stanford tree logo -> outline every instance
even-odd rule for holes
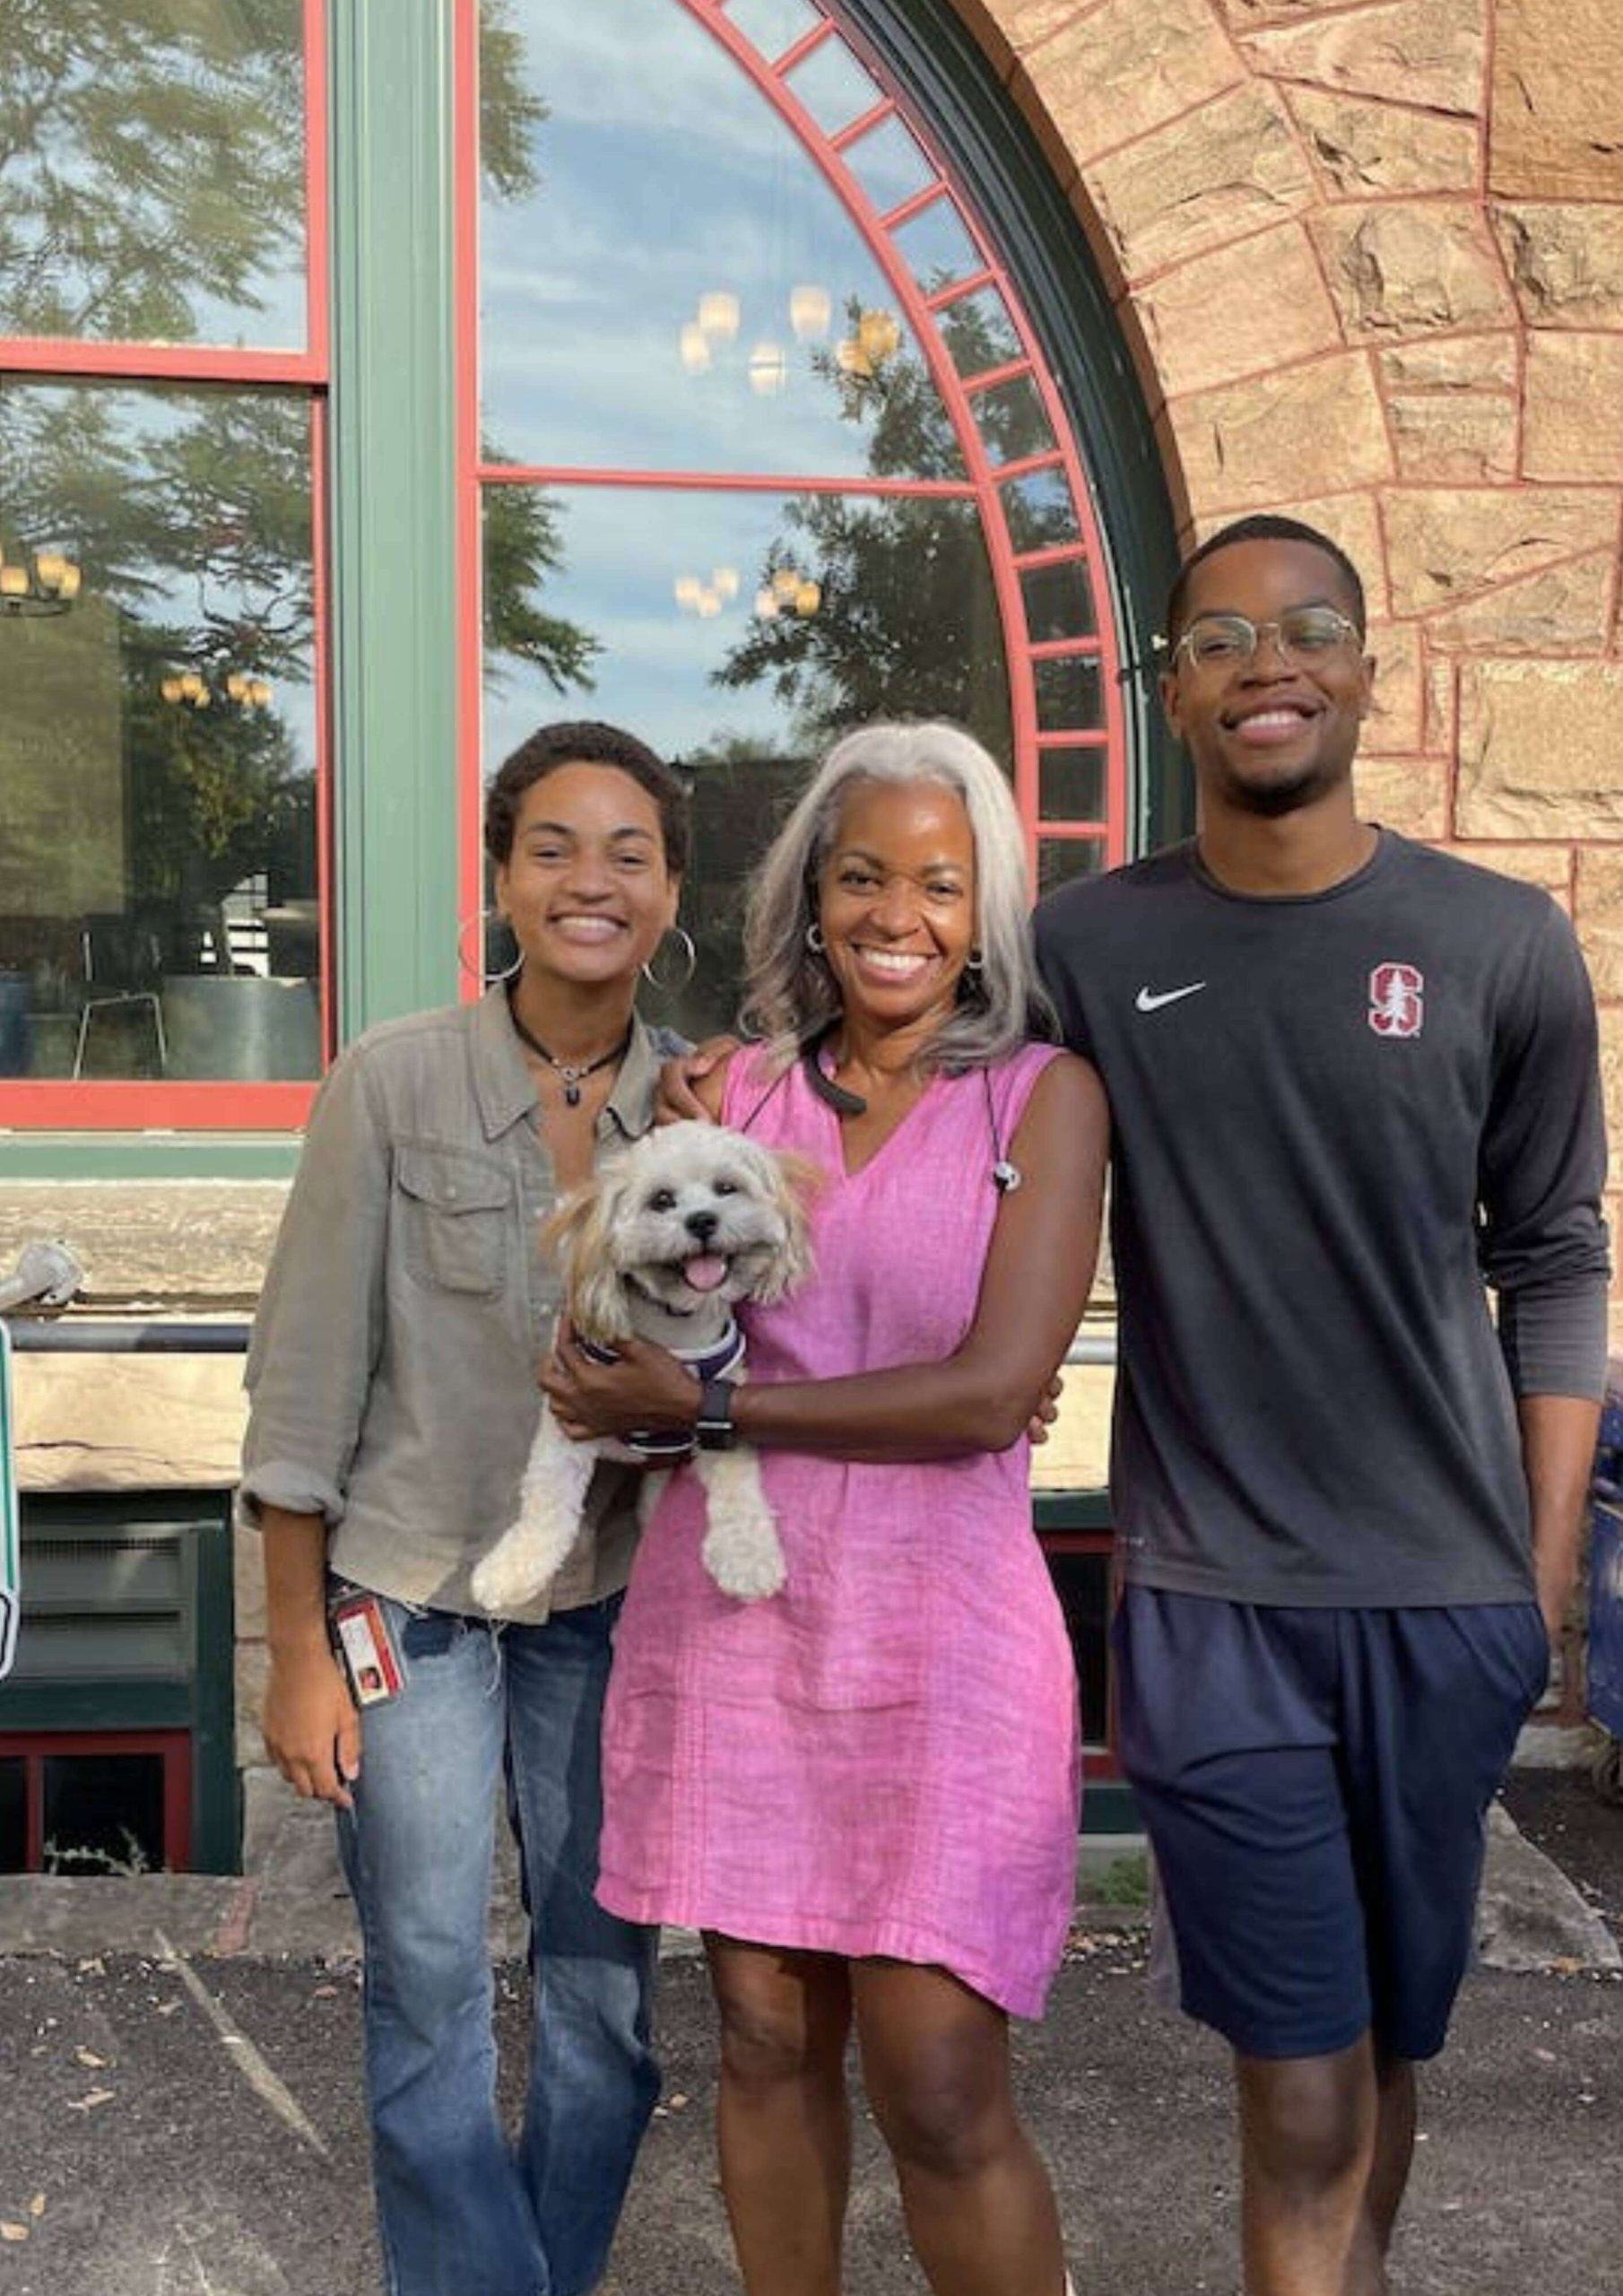
[[[1401,1039],[1414,1038],[1420,1033],[1424,1019],[1423,975],[1415,966],[1395,961],[1378,964],[1370,974],[1368,1022],[1373,1031],[1383,1037]]]

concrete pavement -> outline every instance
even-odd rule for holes
[[[360,2087],[355,1939],[323,1813],[287,1807],[256,1814],[257,1871],[245,1881],[179,1876],[0,1882],[0,2288],[6,2296],[378,2296]],[[1425,2079],[1422,2138],[1393,2284],[1399,2296],[1612,2295],[1623,2276],[1623,2193],[1617,2174],[1623,2038],[1623,1979],[1612,1935],[1567,1881],[1504,1820],[1496,1824],[1482,1916],[1485,1967],[1467,1985],[1449,2054]],[[1221,2046],[1148,2000],[1142,1917],[1083,1902],[1046,2020],[1016,2031],[1017,2063],[1028,2118],[1054,2170],[1081,2296],[1234,2296],[1237,2286],[1228,2075]],[[607,2288],[609,2296],[721,2296],[737,2287],[712,2165],[715,2038],[703,1972],[679,1938],[661,1976],[665,2096],[644,2150]],[[859,2107],[847,2280],[851,2296],[919,2296],[882,2148]],[[509,2067],[520,2062],[525,2010],[522,1970],[503,1961],[497,2013]],[[504,1953],[519,1943],[509,1874],[499,1875],[493,1936]]]

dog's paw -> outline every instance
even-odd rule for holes
[[[721,1591],[741,1601],[761,1600],[778,1594],[785,1581],[786,1572],[783,1551],[775,1535],[745,1538],[729,1537],[712,1531],[702,1544],[701,1557],[707,1572]]]
[[[470,1586],[474,1601],[482,1610],[494,1616],[508,1615],[535,1596],[544,1581],[535,1579],[533,1570],[516,1550],[517,1544],[503,1539],[481,1560],[471,1574]]]

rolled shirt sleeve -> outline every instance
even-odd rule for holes
[[[365,1054],[352,1051],[339,1059],[318,1094],[256,1318],[245,1376],[250,1405],[238,1504],[250,1522],[266,1504],[338,1523],[344,1514],[346,1483],[384,1331],[385,1256],[389,1209],[389,1149],[370,1096]]]

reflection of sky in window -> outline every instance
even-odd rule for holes
[[[832,135],[872,109],[881,93],[867,72],[838,38],[826,39],[786,75],[786,85],[825,134]]]
[[[302,122],[302,37],[300,0],[273,0],[256,8],[251,36],[230,0],[192,0],[172,38],[155,37],[126,51],[128,0],[73,0],[77,59],[58,86],[40,90],[20,66],[17,102],[39,102],[30,137],[0,153],[0,231],[7,248],[0,282],[0,332],[39,333],[49,305],[56,318],[47,330],[86,340],[171,340],[228,347],[303,349],[307,339],[302,135],[290,146],[283,126],[291,111]],[[142,316],[142,264],[147,253],[191,320],[162,326]],[[207,230],[211,215],[225,243],[253,249],[239,294],[225,293]],[[286,176],[273,202],[267,197],[266,169]],[[128,84],[103,79],[123,57]]]
[[[544,585],[540,602],[548,613],[568,620],[602,641],[594,691],[557,693],[536,671],[506,659],[491,661],[486,679],[483,755],[487,775],[540,723],[586,715],[622,724],[666,754],[685,754],[719,736],[781,746],[790,740],[791,712],[764,688],[736,690],[713,685],[709,679],[750,629],[770,544],[806,545],[785,523],[785,497],[675,491],[551,488],[547,495],[559,515],[567,574]],[[737,572],[738,593],[710,619],[680,607],[673,594],[677,579],[691,574],[707,585],[721,568]],[[815,578],[820,569],[806,563],[798,570]]]
[[[895,246],[920,284],[930,293],[957,278],[967,278],[983,267],[982,260],[966,227],[950,201],[938,199],[900,226],[893,235]]]
[[[612,11],[583,10],[576,0],[526,0],[512,18],[531,41],[525,78],[550,108],[534,148],[543,185],[534,199],[510,205],[486,196],[481,226],[484,428],[502,458],[536,465],[858,474],[868,466],[864,431],[840,418],[834,387],[811,372],[814,341],[796,342],[787,308],[792,287],[813,283],[829,291],[834,335],[843,331],[846,300],[895,311],[895,298],[873,257],[817,168],[732,59],[674,0],[619,0]],[[684,371],[680,338],[707,291],[736,296],[741,319],[734,340],[710,339],[707,371]],[[750,356],[763,343],[781,347],[789,364],[782,392],[760,396],[750,388]]]
[[[862,189],[880,214],[886,214],[934,181],[938,174],[907,128],[894,116],[848,145],[843,155]]]
[[[728,0],[726,13],[729,20],[768,62],[777,59],[824,21],[823,12],[809,0]]]

